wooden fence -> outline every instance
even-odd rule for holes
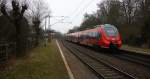
[[[0,43],[0,64],[5,64],[8,60],[11,55],[15,55],[16,51],[16,44],[14,43]]]

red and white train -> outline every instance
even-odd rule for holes
[[[72,33],[66,34],[66,40],[77,43],[90,46],[98,46],[104,48],[115,48],[113,47],[118,48],[120,48],[122,44],[122,40],[120,34],[117,29],[114,25],[106,24],[102,25],[97,25],[95,28],[81,31]]]

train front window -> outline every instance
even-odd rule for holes
[[[118,32],[116,28],[114,27],[106,27],[104,28],[107,35],[110,36],[117,36],[118,34]]]

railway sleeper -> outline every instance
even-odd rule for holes
[[[113,71],[111,69],[105,68],[96,68],[102,71]]]
[[[108,76],[104,78],[107,79],[124,79],[124,77],[123,76],[119,76],[111,77]]]

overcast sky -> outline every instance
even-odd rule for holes
[[[96,12],[97,8],[97,4],[101,2],[103,0],[43,0],[48,4],[50,9],[51,9],[51,24],[53,24],[62,19],[63,17],[58,17],[61,16],[67,16],[65,17],[64,18],[65,20],[62,22],[73,22],[71,23],[58,23],[54,25],[51,26],[51,28],[55,30],[60,32],[65,33],[70,29],[74,27],[72,26],[79,26],[81,23],[83,19],[83,15],[86,13],[92,14],[90,13]]]

